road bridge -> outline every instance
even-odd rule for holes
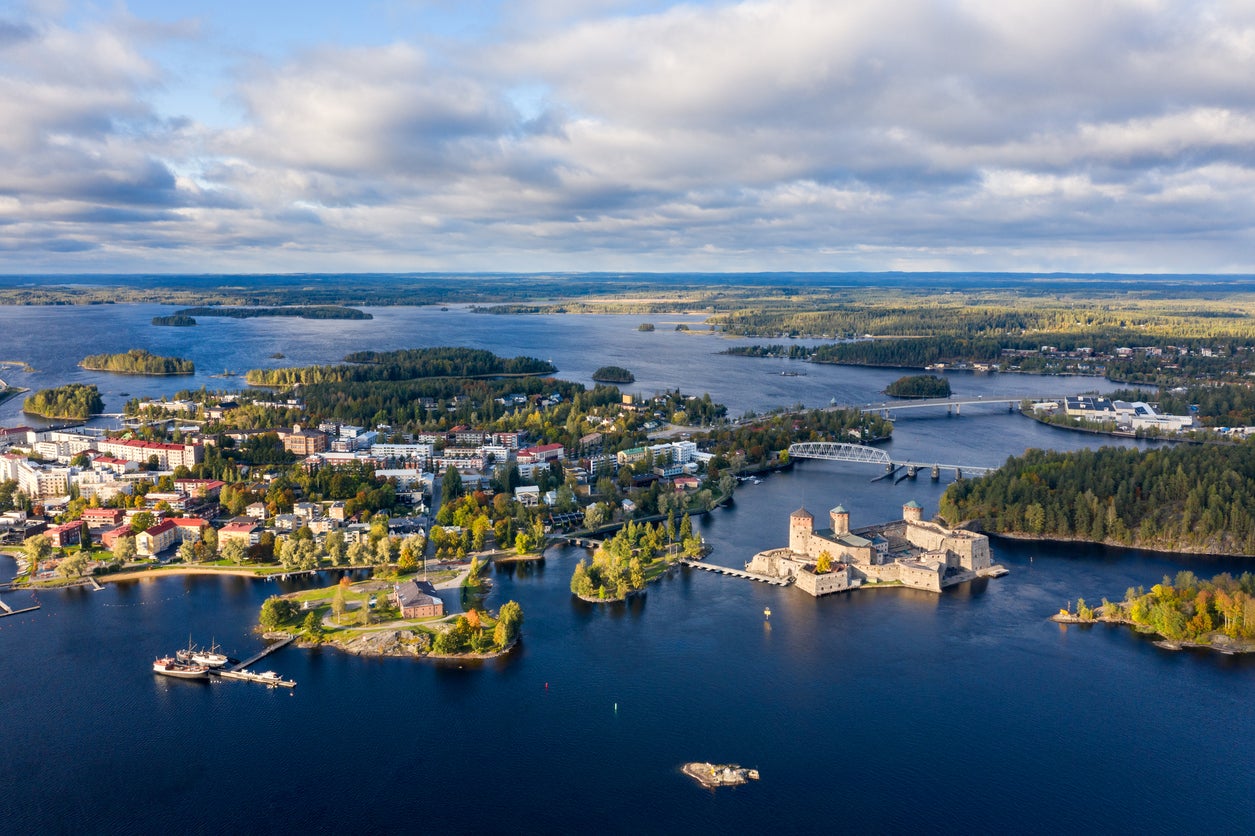
[[[868,403],[863,405],[851,404],[840,408],[858,409],[864,412],[876,412],[887,413],[901,410],[946,407],[951,414],[960,414],[963,405],[1006,405],[1012,412],[1024,399],[1036,402],[1045,401],[1063,401],[1064,396],[986,395],[973,396],[896,400],[877,403]]]
[[[884,450],[868,446],[834,442],[798,442],[788,448],[789,459],[811,459],[871,464],[884,466],[887,476],[900,468],[906,468],[910,477],[922,469],[929,470],[933,479],[938,478],[941,470],[955,471],[956,478],[961,478],[966,473],[970,475],[985,475],[996,468],[982,466],[903,460],[895,460]]]

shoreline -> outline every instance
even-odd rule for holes
[[[1108,541],[1097,541],[1079,538],[1070,538],[1048,537],[1021,533],[984,531],[976,529],[964,529],[984,534],[990,537],[1025,542],[1038,542],[1057,545],[1082,544],[1129,550],[1135,550],[1166,554],[1178,554],[1205,557],[1230,559],[1237,558],[1249,558],[1255,567],[1255,556],[1242,553],[1226,553],[1191,549],[1187,547],[1173,547],[1127,544]],[[964,528],[962,524],[957,528]]]
[[[1049,617],[1050,621],[1065,625],[1083,625],[1106,624],[1126,627],[1137,635],[1158,637],[1151,642],[1161,649],[1175,651],[1186,649],[1197,649],[1210,650],[1224,655],[1255,654],[1255,642],[1239,643],[1229,646],[1198,642],[1185,639],[1177,640],[1171,639],[1153,630],[1144,630],[1128,618],[1115,618],[1104,615],[1084,620],[1077,614],[1059,612]]]

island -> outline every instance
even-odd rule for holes
[[[223,306],[203,306],[184,309],[176,312],[176,316],[193,317],[197,316],[238,318],[279,317],[293,317],[307,319],[369,320],[374,318],[371,314],[358,309],[336,305],[293,305],[278,307]]]
[[[951,387],[949,382],[946,378],[935,375],[926,374],[906,376],[899,378],[888,385],[885,390],[885,394],[891,397],[920,399],[949,397],[951,393]]]
[[[452,347],[427,348],[381,352],[371,351],[354,352],[345,356],[343,365],[328,365],[248,370],[246,380],[249,384],[263,386],[287,386],[329,383],[372,382],[394,385],[399,382],[439,378],[495,378],[526,377],[549,374],[557,370],[551,363],[531,357],[502,358],[486,350]]]
[[[125,353],[89,355],[78,364],[82,368],[95,371],[103,371],[122,374],[156,376],[191,375],[195,372],[194,362],[186,359],[154,355],[143,349],[132,349]]]
[[[179,327],[184,327],[195,326],[197,323],[193,317],[185,315],[176,314],[165,316],[156,316],[152,318],[152,325],[156,326]]]
[[[650,323],[643,323],[638,326],[637,330],[641,332],[653,332],[655,328],[654,324]]]
[[[629,370],[619,366],[609,365],[598,368],[592,375],[592,379],[597,382],[621,384],[631,383],[635,382],[634,374]]]
[[[26,398],[22,408],[24,412],[47,418],[60,419],[85,420],[93,414],[103,411],[103,400],[96,385],[68,384],[63,386],[38,391]]]
[[[329,646],[359,656],[402,656],[441,659],[488,659],[508,653],[516,645],[523,620],[522,608],[514,601],[507,601],[495,614],[474,607],[459,615],[446,615],[445,606],[431,581],[396,575],[391,581],[376,579],[354,582],[345,577],[332,586],[267,598],[259,614],[259,627],[265,631],[285,630],[296,635],[302,647]]]
[[[992,562],[988,537],[970,531],[950,529],[922,518],[922,506],[912,500],[903,505],[903,519],[851,530],[848,510],[839,505],[829,511],[830,528],[816,530],[812,513],[801,507],[789,516],[789,546],[757,553],[745,568],[752,575],[791,582],[804,592],[816,596],[873,586],[898,585],[938,593],[948,587],[980,577],[996,577],[1007,573],[1006,568]]]
[[[1148,591],[1141,587],[1128,589],[1123,600],[1114,602],[1104,598],[1098,607],[1090,607],[1083,598],[1078,598],[1073,609],[1071,602],[1051,618],[1065,624],[1112,623],[1132,627],[1136,632],[1160,636],[1155,644],[1163,649],[1178,650],[1186,647],[1205,648],[1226,654],[1255,653],[1255,575],[1248,572],[1236,579],[1226,572],[1205,581],[1186,569],[1174,577],[1166,576]]]
[[[735,764],[715,764],[704,762],[692,762],[682,765],[682,772],[692,778],[705,787],[711,789],[723,786],[734,786],[744,784],[751,780],[760,780],[759,770],[743,768]]]
[[[570,584],[571,592],[582,600],[593,603],[605,603],[623,600],[630,594],[642,591],[647,584],[663,576],[681,556],[698,557],[702,554],[701,538],[693,534],[690,519],[686,513],[680,524],[677,543],[670,543],[666,524],[636,523],[631,520],[613,536],[596,547],[591,563],[582,560],[577,563],[572,575]]]

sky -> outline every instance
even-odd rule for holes
[[[0,273],[498,271],[817,271],[898,270],[1255,273],[1255,2],[1167,0],[755,0],[675,3],[662,0],[263,0],[80,2],[0,0]]]

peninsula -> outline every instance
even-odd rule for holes
[[[47,418],[61,419],[84,420],[103,409],[103,401],[96,385],[68,384],[67,385],[38,391],[26,398],[22,408],[24,412]]]

